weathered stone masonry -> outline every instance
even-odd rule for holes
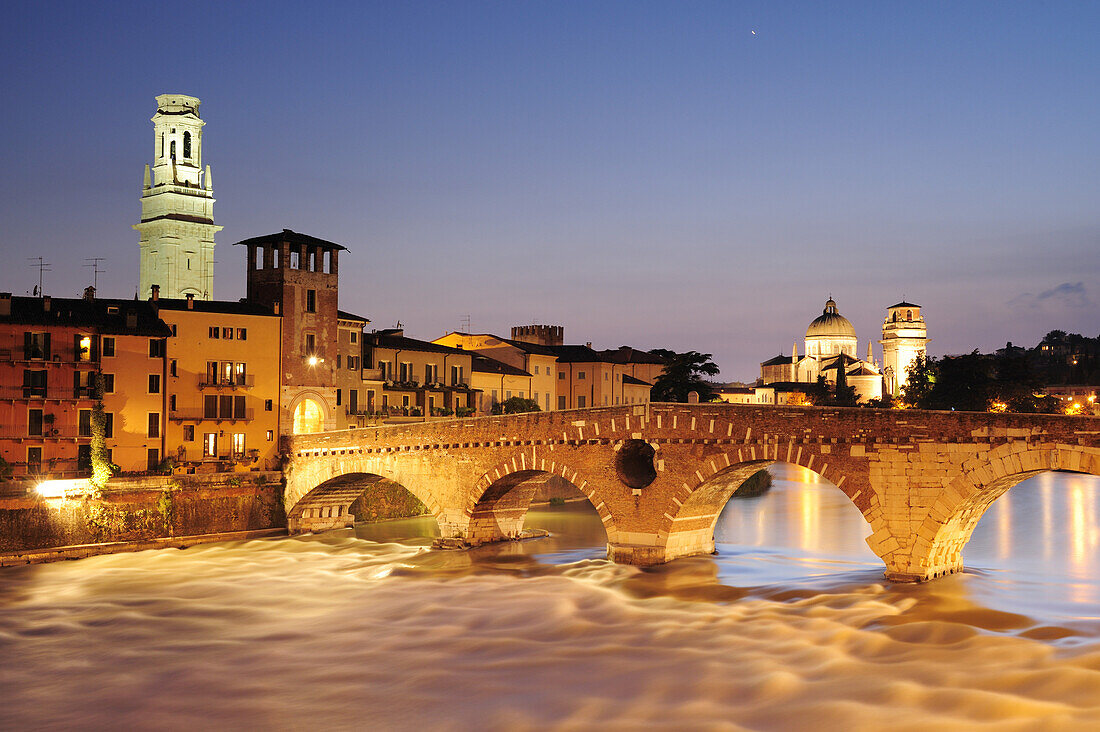
[[[435,516],[443,535],[477,543],[516,537],[539,481],[556,474],[575,484],[594,505],[607,530],[609,558],[622,563],[651,564],[714,551],[714,524],[730,496],[749,475],[777,461],[805,466],[835,484],[861,512],[870,526],[869,546],[884,561],[888,578],[904,581],[927,580],[962,568],[961,553],[976,523],[990,503],[1016,483],[1046,470],[1065,470],[1100,475],[1100,419],[1091,417],[702,404],[652,404],[468,419],[302,435],[289,439],[286,503],[290,531],[313,531],[351,524],[348,506],[375,480],[395,481],[416,495]],[[635,463],[642,443],[652,447],[652,483],[635,488],[648,466],[625,464],[619,453]]]

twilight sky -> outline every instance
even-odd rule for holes
[[[143,165],[151,160],[154,95],[171,91],[202,99],[205,162],[212,166],[218,238],[215,297],[243,297],[244,254],[232,242],[288,228],[339,242],[350,249],[341,262],[341,306],[388,328],[400,319],[408,335],[429,339],[458,328],[468,314],[474,331],[507,335],[510,325],[537,322],[565,325],[566,341],[712,352],[725,380],[755,379],[760,361],[791,349],[831,292],[862,340],[877,340],[885,308],[903,297],[923,305],[935,355],[1035,342],[1050,329],[1100,333],[1100,3],[460,2],[386,3],[17,3],[7,7],[0,33],[5,112],[0,118],[0,290],[25,294],[38,280],[26,257],[47,258],[46,293],[72,297],[92,280],[83,257],[107,257],[99,294],[131,298],[137,285],[137,222]]]

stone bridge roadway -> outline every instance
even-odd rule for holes
[[[1100,475],[1100,418],[1034,415],[711,404],[651,404],[452,420],[301,435],[289,439],[285,501],[291,533],[351,525],[349,506],[373,481],[395,481],[420,499],[435,517],[442,534],[474,544],[517,537],[538,484],[557,474],[580,488],[599,513],[607,533],[609,559],[642,565],[713,552],[716,519],[735,490],[751,474],[776,462],[794,463],[821,475],[849,497],[870,525],[869,547],[884,561],[888,579],[918,582],[961,570],[962,550],[978,520],[993,501],[1016,483],[1045,471],[1062,470]]]

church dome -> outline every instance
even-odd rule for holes
[[[830,298],[827,302],[822,314],[811,322],[806,333],[806,338],[834,338],[855,339],[856,335],[854,327],[848,319],[838,313],[835,301]]]

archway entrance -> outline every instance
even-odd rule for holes
[[[324,431],[324,413],[320,405],[312,399],[306,398],[298,403],[293,414],[293,434],[306,434]]]

